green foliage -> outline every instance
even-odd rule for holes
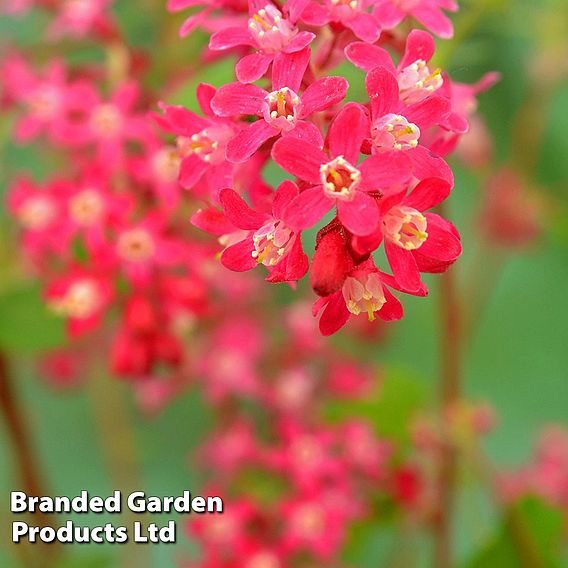
[[[530,498],[512,506],[505,514],[500,529],[487,545],[466,564],[466,568],[562,568],[558,556],[563,538],[563,515],[561,511],[549,507],[535,498]]]
[[[0,295],[0,346],[8,351],[20,354],[31,354],[55,348],[62,345],[65,339],[64,320],[49,313],[41,297],[39,289],[34,286],[28,286],[15,290],[8,291]]]
[[[334,422],[340,421],[355,417],[369,420],[375,427],[378,434],[404,444],[408,442],[409,434],[408,426],[417,410],[422,407],[426,397],[424,385],[413,378],[399,371],[389,371],[377,390],[370,396],[363,400],[352,401],[343,399],[334,401],[328,404],[325,411],[328,419]]]

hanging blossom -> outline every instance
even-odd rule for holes
[[[435,39],[425,30],[381,34],[381,30],[392,30],[409,16],[440,37],[452,37],[452,25],[445,12],[457,10],[456,3],[443,0],[370,0],[350,2],[339,0],[292,0],[282,3],[250,0],[245,13],[243,4],[216,3],[210,7],[211,18],[204,27],[212,31],[208,50],[239,56],[235,66],[236,81],[215,88],[201,84],[196,93],[203,115],[196,115],[182,108],[164,106],[163,129],[176,135],[182,158],[180,183],[209,202],[192,217],[193,224],[218,237],[224,267],[240,272],[264,265],[268,281],[293,283],[308,274],[313,291],[320,297],[312,312],[320,317],[320,330],[326,335],[337,331],[353,317],[363,315],[370,319],[397,320],[404,314],[399,294],[428,295],[421,274],[445,272],[461,254],[460,234],[452,224],[432,210],[452,194],[455,176],[445,159],[468,130],[477,93],[491,84],[492,76],[468,90],[431,63],[435,53]],[[332,71],[346,61],[365,71],[363,98],[352,97],[346,80]],[[283,177],[293,177],[276,188],[267,183],[266,170],[277,165]],[[318,230],[315,244],[304,243],[314,225]],[[213,169],[224,172],[213,184],[208,177]],[[316,249],[311,261],[307,261],[303,249]],[[205,145],[201,136],[215,132]],[[378,266],[379,250],[386,253]],[[204,165],[201,152],[210,156]]]

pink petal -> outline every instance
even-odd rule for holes
[[[408,36],[404,55],[400,62],[399,67],[401,69],[415,62],[420,59],[428,63],[433,56],[435,51],[435,43],[433,37],[427,32],[415,29],[411,31]]]
[[[194,31],[194,29],[201,25],[205,20],[211,12],[211,8],[207,8],[187,18],[182,25],[179,31],[180,37],[185,37]]]
[[[355,103],[348,103],[338,114],[331,124],[328,135],[328,142],[330,153],[333,157],[340,156],[344,156],[347,161],[354,165],[358,162],[361,151],[363,140],[369,136],[370,125],[367,114],[362,106]]]
[[[272,90],[278,90],[286,86],[296,93],[299,90],[302,80],[310,59],[311,52],[309,48],[304,49],[291,54],[281,53],[277,54],[274,60],[272,70]]]
[[[378,40],[381,32],[382,31],[372,15],[367,13],[358,13],[355,17],[346,22],[345,25],[351,29],[358,38],[369,43],[373,43]]]
[[[197,155],[193,154],[182,160],[179,175],[179,184],[186,189],[191,189],[196,185],[210,166],[202,160]]]
[[[266,72],[273,59],[273,55],[267,55],[261,52],[257,52],[255,53],[244,57],[236,64],[236,75],[238,80],[243,83],[251,83],[261,78]]]
[[[286,3],[286,8],[288,11],[288,18],[290,22],[295,23],[299,20],[307,6],[309,5],[311,0],[288,0]]]
[[[338,215],[339,219],[346,228],[355,235],[362,236],[369,235],[377,230],[379,218],[379,211],[375,199],[362,192],[356,191],[355,198],[351,201],[337,201]]]
[[[311,2],[304,10],[301,17],[302,21],[308,24],[316,27],[320,27],[326,25],[330,20],[330,11],[328,7],[320,5],[315,2]]]
[[[342,77],[324,77],[309,85],[301,96],[302,106],[300,118],[304,118],[316,112],[320,112],[338,103],[343,100],[347,92],[349,85],[346,79]]]
[[[274,145],[272,151],[272,157],[278,165],[288,172],[302,180],[316,184],[321,183],[320,174],[320,166],[329,161],[327,155],[320,149],[304,141],[288,136],[277,141]]]
[[[163,118],[165,122],[164,126],[176,134],[184,136],[189,136],[206,128],[210,125],[208,120],[192,112],[181,106],[167,105],[160,103],[159,105],[164,114]]]
[[[380,0],[372,13],[382,29],[391,29],[397,26],[405,17],[407,14],[398,7],[393,0]]]
[[[302,50],[308,46],[316,37],[314,33],[304,31],[297,34],[282,50],[283,53],[293,53]]]
[[[451,185],[446,180],[438,178],[428,178],[420,182],[404,200],[404,205],[411,207],[422,212],[427,210],[435,206],[447,198],[451,191]]]
[[[439,9],[435,8],[430,5],[419,5],[411,11],[412,16],[417,20],[425,27],[441,38],[446,39],[451,39],[453,36],[453,25],[450,19]]]
[[[238,228],[245,230],[257,230],[265,223],[268,218],[266,214],[258,212],[250,208],[240,196],[232,189],[226,188],[221,190],[219,197],[222,206],[228,219],[232,223]]]
[[[241,130],[237,135],[231,139],[227,145],[226,156],[228,161],[232,163],[245,163],[260,147],[264,142],[270,138],[278,135],[279,131],[272,127],[264,119],[260,119]]]
[[[307,189],[302,192],[289,204],[284,213],[287,225],[295,230],[303,230],[311,227],[323,218],[333,205],[333,201],[324,194],[322,186],[316,186]]]
[[[252,237],[250,237],[240,242],[233,245],[224,250],[221,257],[221,263],[227,268],[237,272],[241,272],[249,270],[253,268],[257,265],[255,258],[253,258],[252,253],[255,249]]]
[[[272,207],[273,216],[277,219],[286,220],[285,215],[285,210],[295,197],[296,198],[299,194],[299,190],[296,184],[289,180],[284,180],[278,187],[274,196]]]
[[[285,258],[275,266],[266,280],[270,282],[286,282],[297,281],[304,277],[308,270],[309,266],[308,258],[302,249],[301,238],[299,233],[295,240],[292,248]]]
[[[388,261],[394,276],[400,286],[410,292],[418,290],[421,285],[420,273],[411,251],[406,250],[390,242],[385,241],[385,250]]]
[[[347,59],[356,66],[368,72],[376,67],[381,66],[387,68],[392,74],[396,73],[396,69],[392,61],[390,54],[383,48],[364,42],[353,42],[346,47],[345,52]]]
[[[211,99],[215,96],[216,92],[216,88],[212,85],[204,83],[200,83],[197,88],[196,95],[199,106],[203,114],[210,116],[214,114],[211,105]]]
[[[228,49],[242,45],[254,45],[253,40],[247,28],[245,27],[231,27],[227,28],[221,29],[213,34],[210,39],[209,46],[210,50],[223,50]]]
[[[218,116],[229,117],[235,117],[241,115],[254,115],[261,114],[264,101],[267,95],[266,91],[252,84],[235,83],[232,83],[221,86],[217,91],[211,102],[211,105],[214,111]]]
[[[342,232],[336,230],[332,230],[324,234],[318,239],[315,252],[313,256],[310,274],[310,284],[315,292],[320,296],[327,297],[341,289],[349,272],[353,269],[353,259],[349,252]]]
[[[453,173],[450,167],[441,157],[437,156],[423,146],[419,146],[406,152],[412,162],[413,173],[416,178],[420,180],[435,177],[445,179],[453,188],[454,182],[454,178]]]
[[[403,307],[399,300],[385,287],[383,287],[383,291],[386,299],[386,303],[382,307],[377,313],[379,317],[385,321],[397,321],[403,318],[404,312]]]
[[[318,128],[313,123],[306,121],[298,121],[293,129],[283,134],[286,137],[290,136],[304,141],[318,148],[322,148],[324,143],[323,138]]]
[[[426,131],[430,126],[441,124],[451,111],[451,105],[449,100],[444,97],[433,95],[424,100],[409,106],[404,113],[409,122],[416,124],[422,131]]]
[[[399,86],[396,78],[386,67],[376,67],[369,72],[366,78],[366,88],[369,96],[371,108],[371,114],[373,119],[377,119],[395,110],[399,102]]]
[[[332,295],[324,309],[319,322],[319,328],[322,335],[329,336],[335,333],[345,325],[349,319],[351,315],[347,308],[341,290]]]
[[[361,187],[369,191],[386,191],[390,186],[406,184],[410,179],[412,170],[412,163],[404,152],[392,152],[372,156],[363,161],[358,167],[362,174]]]
[[[204,209],[200,209],[191,216],[191,224],[200,229],[208,233],[216,235],[221,235],[233,232],[235,231],[235,227],[228,219],[224,213],[210,206]]]
[[[427,220],[427,229],[428,237],[421,247],[415,251],[421,255],[445,262],[452,262],[458,258],[462,252],[462,248],[458,232],[452,224],[438,215],[433,213],[426,213],[425,216]]]

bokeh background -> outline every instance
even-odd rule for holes
[[[440,42],[438,60],[458,81],[473,82],[489,71],[500,71],[502,81],[480,97],[480,113],[493,139],[494,164],[470,168],[455,158],[456,188],[449,202],[450,216],[462,233],[465,253],[455,269],[474,323],[465,355],[464,389],[471,399],[490,402],[498,415],[498,425],[486,440],[487,453],[501,468],[514,468],[528,460],[542,428],[552,423],[568,426],[568,199],[568,6],[565,0],[463,0],[455,17],[456,37],[452,42]],[[16,394],[29,425],[33,445],[51,494],[74,495],[87,488],[92,494],[107,495],[117,486],[143,490],[152,495],[175,495],[187,488],[198,493],[204,482],[188,457],[210,427],[211,419],[197,390],[182,395],[151,420],[139,412],[128,386],[106,375],[103,364],[85,374],[74,389],[54,389],[38,370],[36,356],[64,343],[63,323],[45,311],[37,284],[25,271],[18,255],[16,228],[4,206],[0,206],[0,347],[17,379]],[[385,412],[375,418],[380,427],[397,436],[404,436],[405,422],[415,408],[434,401],[439,363],[439,286],[435,278],[430,280],[432,295],[427,299],[407,297],[405,320],[391,325],[387,339],[374,349],[360,350],[361,356],[372,357],[383,366],[391,387]],[[479,229],[487,182],[501,165],[515,168],[530,191],[538,196],[541,233],[524,247],[514,248],[485,240]],[[478,552],[492,546],[500,532],[499,520],[469,471],[462,471],[456,534],[460,567],[506,568],[517,565],[506,555],[484,561]],[[161,0],[118,0],[116,10],[132,44],[149,46],[190,66],[200,39],[180,41],[175,36],[180,19],[166,13]],[[130,566],[173,567],[193,545],[180,525],[177,545],[121,549],[113,546],[71,546],[59,565],[63,568]],[[378,525],[361,532],[350,556],[353,567],[385,566],[391,549],[401,543],[416,549],[417,566],[429,566],[427,544],[420,536],[402,537],[395,529]],[[41,179],[53,166],[50,154],[39,145],[20,148],[11,141],[11,119],[3,114],[0,125],[0,193],[4,194],[10,179],[22,169]],[[20,566],[9,542],[10,520],[7,495],[17,482],[11,444],[3,423],[0,428],[0,565],[7,568]],[[0,54],[10,45],[41,46],[41,15],[15,21],[0,15]],[[231,61],[208,65],[204,75],[188,80],[168,100],[192,107],[194,87],[200,80],[219,85],[230,79]],[[68,54],[72,63],[98,57],[96,45]],[[173,37],[163,43],[156,31],[165,21]],[[102,524],[106,519],[92,515],[75,519],[82,524]],[[275,294],[283,304],[292,300],[288,291]],[[332,340],[345,349],[345,339],[340,335]],[[557,559],[550,566],[568,566],[565,560]],[[160,82],[159,72],[149,80]]]

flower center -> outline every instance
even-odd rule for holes
[[[322,164],[320,168],[320,175],[324,190],[328,197],[347,201],[351,201],[355,196],[355,191],[360,184],[361,174],[359,170],[348,162],[343,156],[339,156],[326,164]]]
[[[233,135],[232,130],[228,127],[220,125],[204,129],[203,131],[194,134],[190,137],[177,137],[177,143],[178,149],[181,159],[195,153],[199,158],[205,162],[213,165],[217,165],[223,162],[225,158],[225,149],[227,141]]]
[[[421,132],[415,124],[409,122],[404,116],[395,114],[388,114],[375,122],[371,130],[372,139],[375,147],[378,151],[389,151],[394,150],[398,151],[415,148],[418,144]]]
[[[254,233],[253,238],[255,249],[252,253],[258,264],[263,264],[266,266],[274,266],[280,262],[288,253],[294,244],[295,238],[294,233],[280,221],[272,221],[267,223]]]
[[[398,81],[401,99],[407,104],[413,104],[422,101],[442,86],[443,81],[439,67],[432,72],[429,68],[424,60],[420,59],[401,70],[398,75]]]
[[[295,126],[301,103],[299,96],[289,88],[285,87],[279,90],[269,93],[266,97],[263,111],[265,120],[272,126],[281,130],[286,131],[292,130]]]
[[[325,528],[325,523],[324,514],[320,506],[313,504],[305,504],[296,510],[290,522],[299,533],[308,537],[317,537],[323,535]]]
[[[60,94],[58,90],[48,85],[40,87],[33,93],[28,102],[31,113],[35,116],[41,119],[48,119],[54,117],[60,105]]]
[[[94,111],[91,120],[91,126],[97,135],[103,138],[111,138],[116,136],[120,132],[123,122],[121,113],[115,105],[111,104],[100,104]]]
[[[152,257],[155,251],[155,244],[153,238],[145,229],[138,228],[125,231],[120,236],[117,243],[117,251],[120,256],[126,260],[131,261],[143,261]]]
[[[273,553],[269,552],[261,552],[252,556],[248,561],[245,568],[281,568],[281,564],[277,557]]]
[[[169,146],[157,151],[152,158],[152,168],[157,177],[164,182],[169,183],[175,182],[179,174],[180,158],[176,148]]]
[[[101,305],[101,298],[98,286],[93,280],[83,279],[75,282],[69,286],[62,298],[50,301],[50,307],[58,314],[72,318],[85,319],[93,315]]]
[[[46,228],[54,218],[56,213],[56,209],[52,200],[44,196],[37,196],[26,200],[20,208],[17,213],[18,218],[23,226],[28,229],[35,230],[40,230]]]
[[[422,213],[412,208],[404,206],[394,206],[384,217],[382,223],[382,229],[385,236],[389,241],[406,250],[416,250],[425,242],[428,236],[427,230],[427,220]]]
[[[348,311],[355,315],[358,315],[363,312],[367,312],[369,321],[375,320],[375,312],[378,312],[386,302],[386,300],[381,282],[377,273],[371,272],[353,276],[347,277],[343,285],[342,292]]]
[[[251,17],[248,22],[249,29],[253,37],[264,51],[277,52],[287,45],[290,41],[297,33],[298,29],[282,16],[282,14],[274,5],[267,5]]]
[[[70,198],[69,207],[71,217],[77,224],[85,226],[92,225],[98,221],[103,213],[104,205],[100,195],[95,191],[91,189],[85,189]]]

